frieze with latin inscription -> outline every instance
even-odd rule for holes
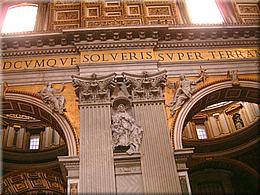
[[[237,49],[231,49],[189,50],[169,50],[155,51],[151,49],[128,50],[98,51],[84,51],[79,54],[81,55],[56,56],[42,57],[14,58],[3,58],[0,62],[0,66],[2,71],[23,70],[48,69],[62,67],[73,67],[77,65],[91,64],[96,63],[106,63],[140,61],[155,60],[161,62],[171,63],[192,62],[198,62],[219,60],[220,61],[248,59],[258,59],[260,55],[260,51],[259,48],[253,48],[243,49],[239,48]]]

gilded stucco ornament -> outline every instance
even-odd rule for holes
[[[84,102],[91,103],[95,102],[108,101],[110,100],[110,88],[115,75],[115,73],[111,74],[107,76],[100,76],[98,77],[94,72],[91,76],[92,77],[81,78],[83,77],[72,76],[72,82],[75,89],[75,92],[77,96],[78,96],[81,103]]]
[[[199,78],[194,80],[188,80],[184,74],[180,75],[180,79],[178,82],[172,83],[168,82],[166,86],[172,89],[176,89],[176,91],[172,101],[170,105],[172,114],[173,116],[179,108],[189,99],[193,96],[192,95],[196,92],[196,89],[195,85],[200,82],[203,81],[203,82],[207,79],[206,70],[201,67],[200,68]]]
[[[129,146],[129,148],[126,152],[130,155],[134,153],[138,153],[139,151],[143,136],[143,129],[135,123],[135,121],[133,117],[128,113],[124,104],[119,104],[116,111],[112,116],[112,125],[111,123],[112,135],[113,145],[113,149],[114,151],[116,147],[121,146]]]
[[[58,114],[63,114],[65,110],[66,112],[65,105],[66,101],[64,96],[60,94],[64,89],[65,87],[63,83],[60,89],[57,89],[53,88],[53,86],[51,82],[48,82],[46,86],[39,92],[38,93],[39,96],[43,101],[46,104],[54,111],[60,113]]]

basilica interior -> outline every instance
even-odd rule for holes
[[[5,194],[147,194],[256,194],[259,189],[259,140],[258,133],[260,112],[259,101],[259,34],[260,6],[258,0],[120,0],[52,0],[48,1],[26,0],[2,0],[0,8],[1,52],[0,56],[1,100],[0,104],[1,174],[1,182],[0,193]]]

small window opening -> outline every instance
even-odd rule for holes
[[[37,5],[27,5],[21,4],[23,5],[17,5],[9,8],[5,17],[1,33],[24,32],[27,31],[33,31],[36,21],[37,12],[38,8]]]
[[[198,138],[199,139],[207,139],[208,138],[207,135],[206,130],[204,125],[196,125],[196,130]]]
[[[40,135],[31,135],[30,138],[30,143],[29,148],[30,150],[34,150],[39,149],[40,137]]]
[[[216,0],[185,0],[187,7],[187,9],[191,22],[195,24],[219,24],[223,23],[223,18],[219,9],[215,1]]]

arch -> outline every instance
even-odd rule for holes
[[[206,87],[202,89],[193,95],[182,107],[177,114],[173,128],[172,137],[173,144],[175,149],[183,149],[182,140],[182,133],[184,126],[187,121],[187,119],[198,111],[202,109],[211,104],[213,104],[221,101],[240,100],[257,103],[258,101],[258,95],[260,90],[260,86],[259,82],[253,81],[248,81],[244,80],[240,82],[239,88],[232,85],[232,81],[223,81]]]
[[[246,164],[240,161],[235,159],[224,158],[220,158],[218,159],[214,159],[206,161],[199,163],[193,167],[190,168],[190,172],[194,172],[202,168],[217,168],[229,170],[233,170],[235,172],[240,169],[249,174],[255,177],[259,177],[259,175],[256,170],[252,168]]]
[[[39,99],[30,95],[26,94],[17,93],[11,92],[7,92],[4,98],[3,105],[3,109],[2,107],[3,112],[9,113],[14,111],[14,109],[19,109],[18,112],[24,112],[28,115],[35,117],[36,112],[41,117],[40,119],[47,123],[51,124],[54,128],[56,128],[58,132],[60,132],[62,137],[64,138],[68,148],[68,155],[71,156],[77,156],[77,142],[76,135],[69,121],[65,116],[66,115],[60,115],[54,112],[46,105]],[[16,102],[16,104],[13,103]]]

